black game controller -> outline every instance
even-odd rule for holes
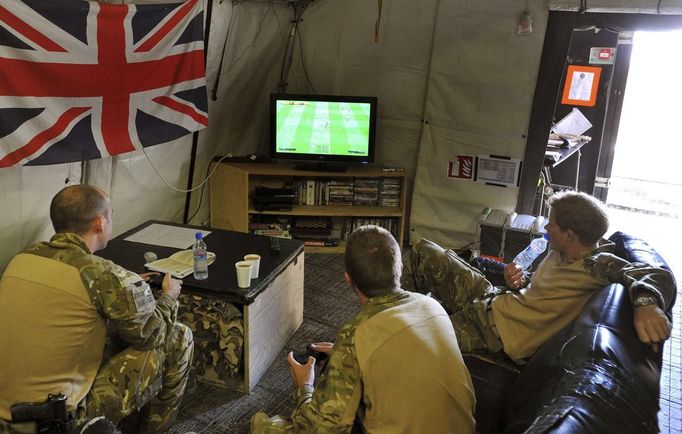
[[[301,364],[306,364],[311,356],[315,359],[317,364],[324,362],[328,359],[328,354],[313,349],[312,344],[308,344],[304,352],[294,352],[293,356],[296,361]]]
[[[162,273],[157,273],[159,274],[154,274],[149,276],[147,282],[152,290],[161,290],[163,281],[165,275]]]

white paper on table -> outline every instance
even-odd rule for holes
[[[195,234],[200,231],[204,238],[212,232],[209,231],[196,229],[155,223],[125,238],[128,241],[175,248],[186,249],[192,246],[195,240]]]
[[[593,126],[578,108],[573,108],[571,112],[558,122],[556,123],[552,129],[553,132],[559,134],[567,134],[579,136]]]

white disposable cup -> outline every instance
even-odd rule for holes
[[[237,283],[240,288],[248,288],[250,285],[251,274],[253,266],[251,261],[240,261],[235,264],[237,277]]]
[[[261,256],[257,254],[248,254],[244,256],[244,260],[247,261],[251,262],[253,265],[251,273],[251,279],[253,279],[258,278],[259,274],[259,267]]]

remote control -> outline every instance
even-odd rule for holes
[[[271,252],[279,252],[280,250],[280,246],[279,239],[276,237],[270,237],[270,248]]]

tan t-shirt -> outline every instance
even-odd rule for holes
[[[518,362],[533,355],[542,344],[577,317],[594,291],[603,288],[609,281],[591,276],[583,266],[584,258],[566,263],[562,262],[561,256],[557,251],[551,250],[532,276],[529,286],[516,294],[509,293],[496,297],[492,303],[493,319],[503,344],[505,353]]]
[[[52,259],[22,252],[11,261],[0,281],[0,304],[6,307],[0,316],[0,407],[0,418],[10,420],[10,406],[17,401],[43,402],[50,394],[65,393],[70,408],[80,401],[89,391],[101,363],[107,325],[92,303],[77,268]]]

